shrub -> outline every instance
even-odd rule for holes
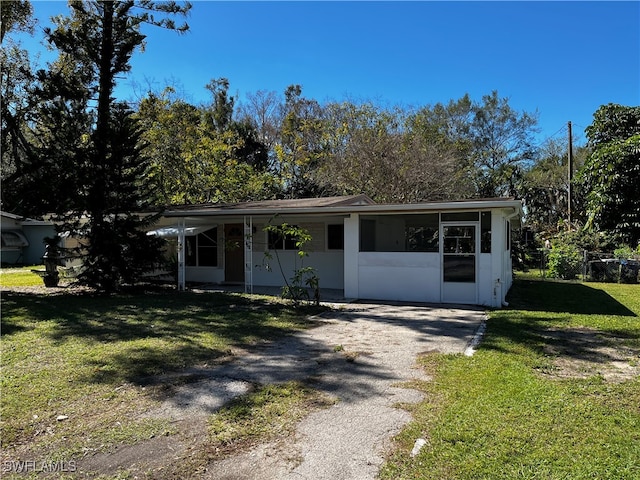
[[[564,244],[560,243],[553,246],[549,253],[548,262],[549,275],[553,277],[567,280],[574,279],[582,271],[583,257],[581,250],[576,246],[572,244]]]

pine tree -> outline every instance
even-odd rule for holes
[[[145,38],[140,28],[143,22],[183,32],[187,25],[177,27],[171,18],[173,14],[187,14],[191,4],[181,6],[173,2],[127,1],[70,1],[71,16],[55,19],[55,29],[45,29],[48,40],[60,53],[59,59],[51,65],[48,72],[40,72],[42,107],[38,131],[41,152],[38,173],[54,171],[55,175],[48,178],[61,229],[78,236],[82,242],[81,253],[84,267],[79,280],[102,291],[112,292],[124,284],[132,282],[158,258],[159,242],[143,232],[156,217],[140,214],[148,209],[147,201],[150,197],[146,184],[147,162],[142,154],[143,144],[140,140],[140,132],[127,106],[114,100],[113,93],[118,76],[129,71],[131,55],[142,46]],[[153,14],[166,14],[159,18]]]

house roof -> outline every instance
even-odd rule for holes
[[[352,195],[350,196],[340,196],[296,199],[265,200],[245,202],[220,204],[199,204],[170,207],[165,213],[174,212],[182,212],[190,214],[194,212],[221,213],[228,212],[235,214],[239,211],[263,211],[274,212],[282,210],[335,207],[342,206],[368,205],[376,203],[365,195]]]
[[[414,213],[434,211],[456,211],[501,208],[511,209],[516,214],[522,215],[522,203],[512,198],[497,198],[439,202],[428,202],[408,204],[378,204],[365,195],[346,196],[282,200],[271,200],[226,204],[206,204],[172,207],[163,212],[164,217],[234,216],[245,215],[304,214],[395,213]]]
[[[18,215],[3,211],[0,211],[0,217],[8,218],[22,225],[52,225],[52,222],[41,220],[31,218],[20,215]]]

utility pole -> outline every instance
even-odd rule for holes
[[[570,120],[568,123],[568,196],[567,200],[568,204],[568,217],[569,229],[571,229],[572,217],[572,191],[573,169],[573,158],[572,135],[572,124]]]

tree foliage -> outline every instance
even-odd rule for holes
[[[524,170],[519,188],[520,193],[527,210],[527,224],[539,232],[543,232],[548,237],[555,234],[562,228],[566,228],[568,219],[568,193],[569,189],[568,150],[566,141],[561,141],[550,139],[541,146],[537,159],[534,164]],[[583,206],[584,202],[584,192],[580,183],[574,180],[572,187],[572,223],[584,222]],[[588,154],[588,149],[584,147],[575,147],[572,166],[574,176],[582,167]]]
[[[322,108],[317,101],[302,97],[302,87],[298,85],[291,85],[286,89],[282,123],[279,140],[274,147],[276,161],[275,166],[275,174],[280,183],[285,197],[290,198],[316,196],[320,194],[317,183],[314,178],[313,173],[322,158],[323,152],[322,144],[323,140],[324,126],[322,119]]]
[[[478,196],[485,197],[518,196],[516,184],[522,173],[522,169],[533,162],[536,154],[533,136],[537,122],[536,115],[525,112],[519,113],[510,106],[507,98],[500,98],[496,90],[490,94],[483,96],[482,103],[473,106],[473,119],[470,125],[470,136],[472,147],[470,159],[470,170]]]
[[[640,178],[640,107],[630,107],[614,104],[602,105],[595,113],[593,123],[587,128],[588,146],[593,150],[581,173],[581,178],[587,193],[586,208],[588,219],[587,226],[616,234],[625,242],[633,246],[640,242],[640,191],[638,187],[638,178]]]
[[[10,32],[22,32],[33,33],[35,22],[33,18],[33,8],[30,1],[26,0],[13,0],[9,1],[0,2],[0,44],[4,41],[6,34]]]
[[[388,203],[408,203],[429,200],[440,200],[459,196],[456,170],[459,161],[452,146],[442,143],[435,143],[419,129],[415,118],[408,118],[399,110],[382,109],[371,103],[355,104],[345,102],[327,105],[325,117],[326,129],[325,154],[315,173],[318,182],[328,190],[340,194],[366,194],[376,201]]]
[[[0,2],[1,27],[0,72],[0,142],[2,193],[2,201],[3,209],[9,209],[20,214],[23,209],[21,191],[23,182],[22,171],[23,167],[33,161],[34,153],[31,146],[30,124],[33,120],[36,103],[34,99],[32,87],[35,77],[29,54],[20,44],[12,38],[12,33],[25,32],[32,34],[34,27],[33,10],[30,2],[21,0],[13,2]]]
[[[144,128],[143,137],[150,147],[145,152],[151,163],[150,179],[157,188],[156,203],[165,205],[213,202],[234,202],[260,199],[271,196],[276,188],[274,179],[266,172],[267,158],[266,148],[258,139],[254,128],[246,122],[233,120],[233,100],[227,96],[228,82],[224,79],[212,81],[209,85],[213,98],[212,105],[197,107],[173,96],[173,90],[167,90],[159,95],[151,93],[140,102],[137,115]]]

